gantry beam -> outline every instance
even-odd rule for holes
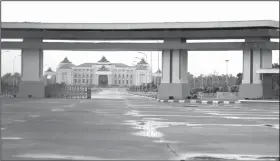
[[[259,49],[259,48],[271,50],[279,50],[279,42],[222,42],[200,43],[176,43],[178,44],[170,43],[83,43],[51,42],[42,42],[38,43],[28,42],[2,42],[2,48],[10,50],[25,49],[33,49],[56,50],[61,50],[84,51],[155,51],[168,50],[185,49],[189,51],[227,51],[232,50],[255,49]]]
[[[279,38],[279,31],[276,29],[241,29],[213,30],[164,30],[160,31],[156,30],[152,31],[100,31],[61,31],[39,30],[20,30],[2,29],[2,38],[7,39],[13,39],[32,38],[64,40],[160,40],[172,38],[200,39],[242,39],[247,38],[262,37]]]

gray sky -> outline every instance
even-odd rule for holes
[[[256,1],[246,2],[201,2],[203,1],[195,2],[126,2],[72,2],[2,2],[1,15],[2,22],[22,22],[26,21],[33,22],[57,22],[88,23],[148,22],[184,22],[207,21],[223,21],[246,20],[275,20],[279,21],[279,1],[269,2],[260,2]],[[235,75],[242,71],[242,51],[222,51],[200,52],[189,52],[189,71],[196,75],[213,73],[214,70],[220,74],[225,74],[225,60],[229,58],[229,74]],[[95,62],[99,60],[103,54],[109,61],[117,63],[123,63],[131,65],[135,58],[144,56],[136,52],[104,52],[44,51],[44,58],[45,70],[50,66],[55,69],[59,62],[66,56],[76,65],[86,62]],[[16,55],[20,55],[20,51],[11,51],[3,54],[2,59],[2,74],[13,71],[13,60],[15,60],[15,66],[14,71],[19,73],[21,65],[19,56],[15,58]],[[156,71],[158,66],[158,52],[153,52],[153,71]],[[273,62],[279,62],[279,51],[273,51]],[[148,56],[148,60],[150,63],[150,52],[145,52]]]

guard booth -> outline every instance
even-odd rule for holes
[[[262,83],[263,97],[265,99],[274,98],[275,96],[275,92],[273,88],[273,84],[272,80],[273,75],[278,74],[279,74],[279,68],[270,68],[264,69],[266,68],[260,68],[262,69],[258,69],[256,73],[260,74],[261,79]]]

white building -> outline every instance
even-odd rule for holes
[[[148,63],[143,59],[134,66],[129,66],[125,64],[121,63],[112,63],[103,56],[99,62],[95,63],[84,63],[77,66],[70,62],[67,57],[59,64],[56,70],[55,75],[55,79],[56,83],[64,83],[70,85],[82,85],[103,86],[130,86],[134,85],[139,86],[139,85],[152,82],[153,76],[151,69]]]

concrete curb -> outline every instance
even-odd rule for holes
[[[162,100],[156,99],[160,102],[176,103],[183,103],[198,104],[239,104],[242,102],[238,101],[217,101],[213,100],[215,101],[203,100]]]
[[[279,100],[238,100],[242,103],[279,103]]]
[[[166,102],[169,103],[183,103],[198,104],[239,104],[242,102],[238,101],[217,101],[213,100],[215,101],[203,100],[161,100],[156,98],[158,97],[154,96],[149,96],[141,94],[129,93],[130,94],[136,95],[144,97],[147,97],[155,99],[159,102],[166,103]]]
[[[230,101],[212,100],[214,101],[208,100],[160,100],[155,96],[139,94],[131,93],[127,92],[130,94],[136,95],[144,97],[148,97],[154,99],[155,99],[159,102],[166,103],[182,103],[199,104],[232,104],[249,103],[279,103],[279,101],[275,100],[244,100]]]

